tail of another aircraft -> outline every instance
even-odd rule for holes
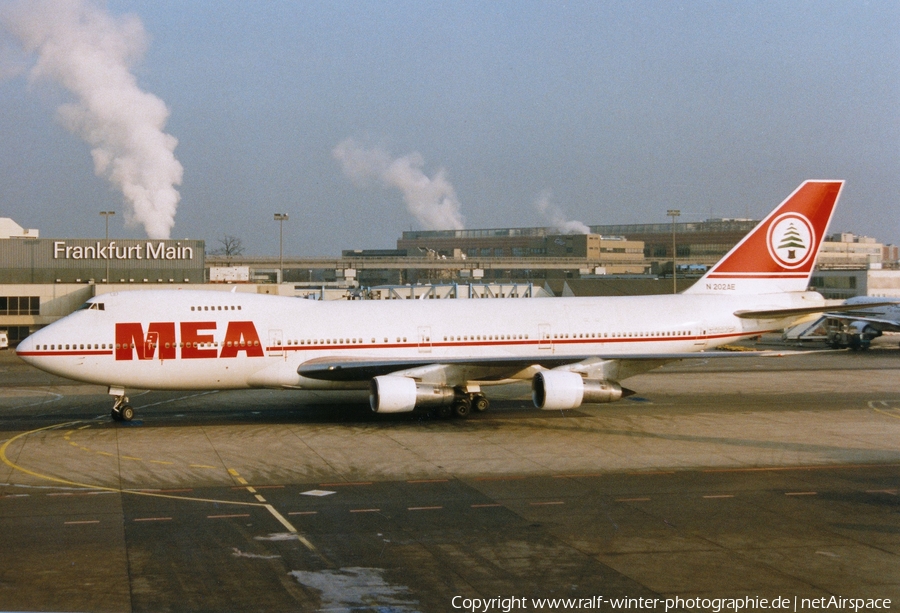
[[[843,185],[843,181],[806,181],[762,221],[684,294],[764,294],[790,292],[801,292],[807,290],[819,247],[825,235]]]

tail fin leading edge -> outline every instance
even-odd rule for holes
[[[690,294],[762,294],[806,291],[820,244],[825,235],[843,186],[843,181],[806,181],[762,221],[700,279],[683,293]]]

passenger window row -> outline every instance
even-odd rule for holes
[[[686,336],[690,335],[690,331],[671,331],[667,332],[631,332],[601,333],[558,334],[553,335],[553,339],[558,339],[595,338],[599,339],[606,338],[623,338],[646,337],[653,337],[658,338],[665,337],[669,338],[674,337]]]
[[[443,337],[444,341],[454,342],[474,340],[527,340],[531,337],[527,334],[521,335],[468,335]]]
[[[191,311],[203,311],[242,310],[241,305],[224,305],[226,306],[218,305],[213,306],[191,306]]]
[[[288,346],[328,345],[364,344],[365,344],[364,338],[342,338],[340,339],[315,339],[289,340],[284,343]],[[395,343],[407,343],[407,337],[397,337]],[[374,344],[378,341],[373,337],[369,343]],[[390,339],[384,338],[383,343],[388,344]],[[275,344],[281,344],[279,341]]]
[[[239,347],[260,346],[260,341],[241,341],[239,342],[230,341],[226,342],[193,342],[183,343],[185,342],[174,343],[166,342],[164,345],[165,348],[185,348],[183,347],[200,348]],[[135,349],[135,343],[129,344],[116,344],[115,349],[126,348]],[[151,342],[146,344],[147,347],[155,348],[157,345]]]
[[[107,349],[107,344],[92,344],[62,344],[38,345],[37,350],[47,351],[64,350],[94,350]],[[113,345],[109,343],[108,348],[112,349]]]

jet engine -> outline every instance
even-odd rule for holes
[[[857,334],[860,340],[861,348],[868,348],[870,341],[882,335],[882,332],[865,322],[857,321],[850,324],[850,326]]]
[[[574,372],[550,370],[538,373],[532,380],[532,393],[533,401],[536,407],[544,410],[571,409],[577,408],[583,403],[598,403],[613,402],[630,393],[624,392],[620,385],[612,381],[598,380],[586,380],[579,374]]]
[[[409,412],[418,407],[431,407],[451,405],[455,397],[454,389],[446,386],[423,384],[417,382],[412,378],[394,375],[375,376],[370,383],[370,406],[375,413],[390,413]]]
[[[864,321],[853,321],[849,323],[845,323],[838,320],[836,324],[828,328],[828,341],[831,347],[836,348],[841,348],[848,347],[854,350],[863,350],[868,349],[872,340],[882,335],[881,331],[875,328]]]

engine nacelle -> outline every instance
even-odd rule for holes
[[[396,413],[413,411],[417,407],[452,405],[455,394],[453,388],[437,385],[430,385],[418,383],[412,378],[394,375],[386,375],[373,378],[370,385],[370,406],[375,413]]]
[[[612,381],[594,380],[584,380],[580,374],[567,371],[543,371],[534,376],[532,383],[532,393],[533,401],[536,407],[544,410],[573,409],[578,407],[583,403],[598,403],[613,402],[623,397],[623,390],[620,385]]]
[[[882,335],[882,332],[872,326],[868,322],[858,321],[854,321],[849,326],[852,330],[862,338],[871,340]]]

